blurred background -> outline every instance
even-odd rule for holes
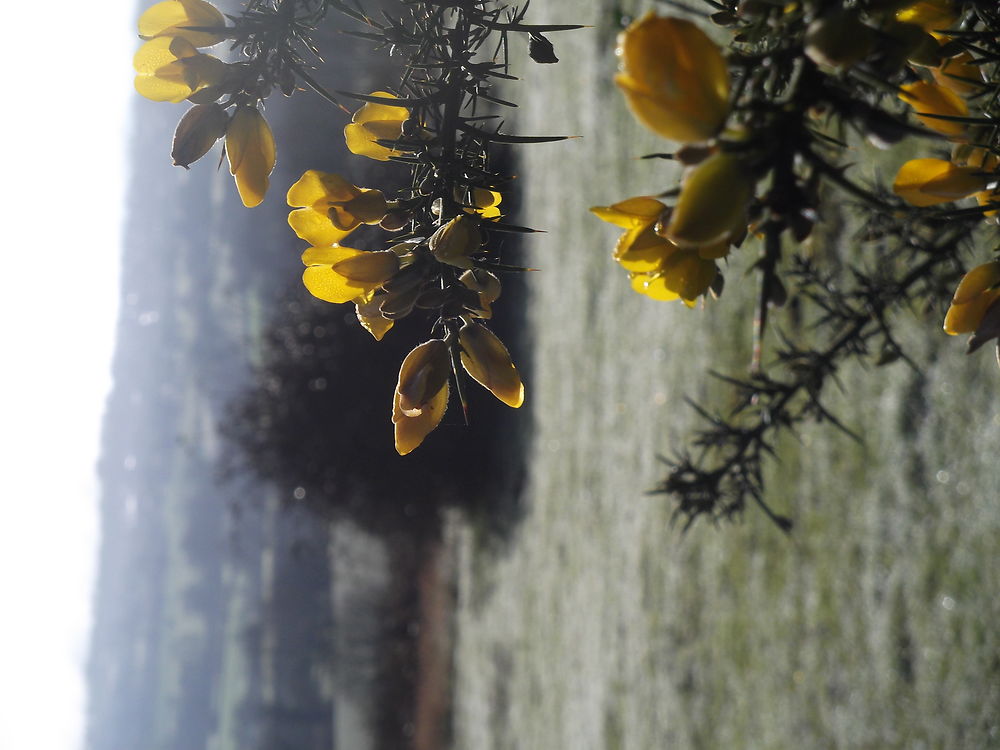
[[[901,334],[922,368],[849,369],[831,403],[864,444],[819,425],[784,440],[769,479],[769,502],[797,524],[789,538],[754,511],[736,525],[675,527],[669,498],[648,493],[665,472],[657,457],[681,448],[697,421],[684,396],[726,406],[726,391],[705,378],[708,367],[740,375],[750,358],[751,253],[733,259],[723,300],[696,311],[634,295],[610,257],[617,232],[588,214],[586,208],[664,190],[676,177],[662,162],[637,159],[664,146],[632,121],[612,83],[615,37],[623,22],[657,3],[554,0],[531,8],[531,21],[589,24],[591,28],[552,36],[560,64],[534,65],[519,38],[511,47],[514,81],[502,94],[520,103],[507,128],[516,133],[583,135],[569,142],[521,147],[506,156],[523,194],[503,197],[511,221],[547,231],[506,250],[540,272],[506,280],[495,323],[526,380],[527,403],[514,412],[473,391],[471,428],[453,411],[418,451],[400,459],[391,447],[390,399],[401,357],[427,333],[424,320],[399,324],[378,344],[358,325],[352,308],[314,301],[299,283],[301,243],[287,227],[284,191],[307,169],[341,172],[356,185],[386,187],[405,178],[395,167],[351,156],[342,144],[345,115],[315,95],[271,96],[266,112],[279,148],[268,200],[254,210],[243,209],[217,148],[188,171],[170,166],[170,139],[185,106],[151,103],[130,92],[134,23],[145,4],[120,3],[121,22],[100,25],[91,47],[112,49],[106,80],[78,82],[58,54],[35,107],[8,118],[10,158],[25,162],[13,183],[33,208],[27,222],[8,212],[7,245],[23,268],[5,276],[4,332],[20,353],[6,383],[8,475],[15,490],[3,528],[3,587],[16,604],[4,625],[4,703],[18,708],[0,747],[151,749],[451,748],[1000,747],[1000,593],[997,371],[989,356],[964,358],[958,341],[938,334],[943,304],[908,317]],[[329,62],[315,74],[327,88],[370,92],[396,79],[390,60],[337,33],[319,40]],[[815,253],[851,254],[850,218],[831,207]],[[39,260],[26,249],[40,242],[73,260]],[[81,98],[53,108],[55,95]],[[119,171],[124,182],[95,182]]]

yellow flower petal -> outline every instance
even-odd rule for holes
[[[618,52],[624,71],[615,78],[615,82],[625,93],[627,103],[641,123],[666,138],[683,142],[703,141],[715,135],[721,128],[728,114],[729,77],[726,62],[720,50],[696,25],[683,19],[659,17],[650,12],[632,24],[619,36]]]
[[[486,327],[478,323],[471,322],[464,325],[459,332],[459,343],[461,347],[461,361],[464,368],[472,378],[481,384],[500,400],[512,408],[519,408],[524,402],[524,388],[519,375],[504,344]]]
[[[259,205],[263,200],[269,184],[269,176],[275,164],[275,144],[269,125],[256,107],[239,106],[231,121],[226,136],[226,147],[231,172],[234,176],[240,196],[245,206],[252,207]]]
[[[143,44],[133,57],[133,65],[137,73],[134,86],[140,94],[155,101],[178,102],[225,76],[226,65],[214,57],[200,54],[193,45],[183,38],[159,37]]]
[[[183,38],[197,47],[213,46],[227,38],[227,34],[191,30],[184,27],[225,27],[225,20],[221,12],[205,0],[165,0],[148,8],[140,17],[138,23],[139,35],[144,38],[161,37],[174,37]]]
[[[353,248],[338,246],[326,247],[321,246],[319,247],[309,247],[303,252],[301,257],[303,264],[307,266],[316,265],[332,265],[347,259],[362,255],[364,252]]]
[[[659,268],[663,261],[677,250],[676,245],[656,234],[652,225],[644,228],[637,227],[623,234],[619,239],[613,255],[614,259],[625,269],[632,272],[647,272]]]
[[[359,195],[347,201],[340,203],[331,201],[330,219],[337,228],[344,230],[352,230],[362,223],[371,224],[377,224],[385,215],[387,211],[387,205],[383,193],[378,190],[361,190]]]
[[[627,199],[610,206],[595,206],[589,210],[602,220],[627,229],[631,229],[637,226],[646,226],[654,224],[666,207],[663,203],[653,198],[645,196],[640,196]]]
[[[372,103],[367,103],[352,116],[352,122],[345,127],[344,134],[348,149],[353,153],[377,160],[384,161],[401,152],[379,144],[377,140],[398,140],[402,134],[402,123],[409,118],[409,110],[403,107]],[[395,98],[392,94],[377,90],[372,96]]]
[[[393,327],[394,321],[383,317],[379,309],[383,298],[373,297],[365,301],[355,300],[357,317],[362,326],[374,337],[376,341],[380,341],[389,330]]]
[[[1000,295],[1000,294],[984,294],[976,297],[966,304],[952,304],[948,309],[943,326],[945,332],[951,335],[974,332],[979,326],[987,310]]]
[[[302,255],[302,261],[307,267],[303,273],[303,283],[312,295],[325,301],[338,304],[352,301],[378,287],[382,281],[358,281],[334,270],[333,266],[368,253],[345,247],[310,247]]]
[[[682,250],[672,255],[665,260],[660,269],[660,276],[666,288],[677,293],[683,300],[694,300],[708,289],[718,272],[714,261],[701,258],[696,250]]]
[[[390,251],[377,251],[373,252],[366,252],[332,263],[332,269],[354,283],[367,284],[382,284],[394,275],[400,268],[399,256]]]
[[[328,216],[311,208],[301,208],[289,213],[288,222],[291,227],[298,237],[316,246],[332,245],[339,242],[348,236],[351,232],[336,228]]]
[[[939,159],[915,159],[904,163],[897,174],[893,186],[894,192],[912,205],[921,207],[935,205],[960,199],[968,196],[985,188],[989,180],[978,168],[966,166],[957,166],[948,161]]]
[[[659,301],[672,301],[680,298],[677,293],[666,286],[665,281],[661,276],[648,274],[632,274],[630,278],[631,285],[634,291]]]
[[[325,201],[347,201],[358,196],[362,191],[353,185],[338,174],[322,172],[317,170],[308,170],[289,189],[287,193],[287,201],[289,206],[298,207],[310,207],[322,202],[325,208]]]
[[[144,97],[153,101],[178,103],[186,99],[194,93],[194,89],[188,82],[187,69],[182,61],[176,61],[164,66],[159,69],[159,75],[152,75],[140,74],[135,77],[134,84],[136,91]]]
[[[402,122],[409,118],[409,109],[402,107],[370,102],[366,102],[352,117],[352,123],[363,124],[378,121],[393,121]],[[384,91],[374,91],[369,96],[390,99],[398,98],[394,95]]]
[[[922,114],[965,117],[969,115],[968,107],[962,99],[952,91],[940,85],[923,81],[918,81],[901,87],[900,98],[914,109],[917,118],[925,127],[948,136],[959,136],[964,134],[967,127],[965,123],[922,116]]]
[[[332,270],[331,266],[319,265],[306,267],[302,277],[304,285],[311,294],[319,299],[336,304],[350,302],[368,290],[366,285],[354,283]]]
[[[988,293],[1000,284],[1000,261],[994,261],[974,267],[963,277],[953,297],[952,304],[966,304],[978,296]]]

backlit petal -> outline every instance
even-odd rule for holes
[[[664,204],[654,198],[645,196],[640,196],[627,199],[610,206],[595,206],[589,210],[602,220],[627,229],[642,225],[651,225],[656,221],[665,208]]]
[[[342,240],[352,232],[336,228],[325,213],[321,213],[311,208],[301,208],[289,213],[288,222],[297,236],[313,245],[318,246],[332,245]]]
[[[447,380],[444,385],[432,399],[426,404],[418,415],[411,417],[406,416],[402,411],[399,405],[399,392],[394,393],[392,420],[394,424],[394,440],[396,451],[401,455],[406,455],[419,446],[430,432],[438,426],[447,408],[449,388]]]
[[[344,303],[352,301],[371,289],[371,285],[359,284],[350,281],[343,276],[333,271],[331,267],[326,265],[310,265],[303,272],[303,282],[308,291],[314,296],[322,300],[332,303]]]
[[[140,17],[138,23],[139,36],[146,38],[168,36],[184,38],[197,47],[206,47],[214,45],[227,38],[227,34],[190,30],[183,27],[225,27],[225,20],[221,12],[205,0],[165,0],[148,8]]]
[[[460,330],[458,339],[462,349],[461,356],[462,365],[471,377],[485,387],[499,399],[510,407],[519,408],[524,402],[524,388],[518,372],[511,359],[508,351],[499,338],[483,325],[474,322],[465,324]]]
[[[360,194],[361,190],[353,185],[338,174],[322,172],[317,170],[307,170],[289,189],[287,193],[287,201],[289,206],[298,207],[310,207],[326,201],[348,201]]]
[[[256,107],[240,106],[236,111],[230,123],[226,137],[226,147],[231,172],[234,176],[240,196],[245,206],[252,207],[259,205],[263,200],[269,184],[269,176],[275,164],[275,144],[269,125]]]

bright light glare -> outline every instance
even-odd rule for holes
[[[101,3],[16,3],[4,9],[5,39],[0,56],[9,83],[0,129],[3,152],[4,219],[0,222],[4,261],[0,278],[0,333],[4,351],[0,397],[4,492],[0,513],[0,588],[4,615],[0,619],[0,749],[69,750],[82,746],[85,717],[85,664],[97,547],[97,461],[100,422],[110,382],[110,366],[117,311],[127,106],[131,98],[131,56],[136,45],[133,2],[113,0]]]

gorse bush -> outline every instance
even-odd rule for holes
[[[627,24],[618,38],[616,85],[638,122],[677,147],[647,157],[678,162],[684,167],[679,185],[666,176],[660,194],[618,197],[590,211],[624,230],[612,253],[636,293],[693,307],[723,295],[725,268],[734,253],[753,253],[757,290],[749,374],[723,377],[736,395],[736,408],[724,416],[695,404],[710,424],[672,458],[658,490],[671,495],[687,524],[700,517],[730,518],[754,502],[785,530],[791,525],[766,505],[763,466],[779,433],[812,419],[850,432],[825,405],[825,387],[849,359],[912,362],[894,334],[893,314],[913,301],[952,298],[943,323],[947,334],[970,333],[969,352],[1000,336],[1000,259],[992,249],[1000,201],[1000,73],[1000,10],[995,2],[936,0],[704,0],[704,11],[671,1]],[[287,190],[290,227],[305,242],[303,283],[312,295],[333,304],[354,304],[360,324],[378,341],[402,318],[417,312],[429,321],[428,335],[402,361],[390,411],[398,453],[410,453],[439,424],[451,398],[466,410],[465,390],[472,379],[515,409],[524,402],[524,386],[505,346],[488,326],[504,274],[528,270],[504,262],[502,236],[534,231],[506,220],[503,200],[514,188],[512,177],[495,167],[495,147],[563,139],[503,133],[497,82],[513,78],[506,54],[510,35],[524,35],[535,63],[559,61],[547,34],[581,26],[529,24],[527,8],[492,0],[404,0],[372,10],[339,0],[251,0],[241,15],[226,17],[204,0],[166,0],[150,7],[138,21],[145,43],[135,55],[137,91],[153,100],[194,104],[179,122],[173,145],[173,163],[187,168],[221,139],[243,204],[255,207],[265,198],[277,151],[261,105],[272,92],[312,91],[330,102],[331,116],[344,118],[344,145],[355,155],[398,164],[410,177],[402,191],[356,186],[342,176],[309,169]],[[311,73],[322,62],[311,38],[332,12],[357,25],[353,33],[400,59],[400,78],[373,92],[326,91]],[[857,247],[831,267],[803,248],[829,204],[847,205],[861,224]],[[903,164],[891,185],[880,185],[854,167],[859,148],[890,149],[915,141],[922,155]],[[770,319],[791,301],[814,309],[815,325],[796,337],[767,335]],[[386,233],[376,249],[362,251],[345,244],[362,224]],[[235,60],[226,62],[201,50],[224,42]]]

